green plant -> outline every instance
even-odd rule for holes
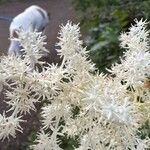
[[[85,34],[85,41],[87,46],[90,51],[90,57],[95,64],[96,62],[96,65],[100,71],[106,71],[105,67],[106,68],[110,68],[111,64],[119,60],[118,58],[123,54],[123,50],[119,47],[119,43],[117,37],[118,37],[120,32],[127,31],[128,28],[135,18],[145,18],[150,19],[150,11],[149,7],[150,5],[150,1],[144,0],[146,1],[140,0],[123,0],[125,1],[119,0],[73,0],[74,4],[80,15],[81,25],[82,30]]]

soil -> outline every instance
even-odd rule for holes
[[[47,44],[46,48],[49,49],[50,53],[48,57],[45,60],[51,63],[52,62],[59,62],[60,60],[56,53],[55,48],[55,44],[57,41],[58,32],[60,28],[59,26],[63,23],[64,24],[69,20],[75,21],[76,20],[74,8],[73,8],[71,0],[30,0],[18,1],[12,0],[11,2],[0,5],[0,16],[11,16],[13,17],[20,13],[26,8],[32,5],[38,5],[45,9],[46,10],[51,13],[51,18],[50,23],[46,30],[47,40]],[[1,142],[0,143],[0,150],[24,150],[28,149],[27,146],[29,142],[33,140],[30,138],[34,136],[31,135],[34,135],[36,131],[40,128],[40,124],[36,122],[40,117],[40,115],[34,112],[33,112],[29,115],[25,116],[25,117],[28,121],[23,125],[24,131],[24,133],[18,133],[16,139],[10,138],[9,142],[8,140]],[[7,50],[9,46],[9,23],[4,21],[0,21],[0,55],[5,54],[3,55],[7,55]],[[0,99],[0,113],[2,113],[5,109],[6,111],[6,106],[3,101],[4,97],[1,92]],[[40,108],[39,104],[37,107]]]

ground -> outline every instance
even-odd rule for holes
[[[14,0],[10,2],[0,5],[0,16],[10,16],[14,17],[15,16],[21,12],[26,8],[34,4],[34,5],[38,5],[47,10],[51,14],[51,18],[49,26],[48,26],[46,31],[47,39],[47,43],[48,43],[46,47],[50,50],[50,55],[45,59],[49,62],[58,62],[59,58],[56,53],[55,48],[55,43],[57,42],[57,38],[59,29],[59,25],[63,24],[61,23],[66,23],[68,19],[69,20],[75,21],[75,12],[73,8],[71,0],[28,0],[19,2],[19,1]],[[28,119],[28,122],[23,124],[25,124],[24,127],[25,132],[22,135],[21,133],[17,134],[17,138],[15,139],[10,138],[10,141],[6,140],[4,142],[0,142],[0,150],[25,150],[27,144],[30,140],[31,134],[35,132],[34,131],[38,130],[40,125],[36,123],[36,120],[39,119],[39,115],[35,114],[37,113],[32,113],[32,114],[25,117]],[[0,55],[5,54],[6,56],[9,43],[9,23],[0,20]],[[6,108],[3,102],[3,96],[1,93],[0,100],[0,110],[1,114]]]

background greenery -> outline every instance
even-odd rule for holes
[[[127,31],[131,24],[133,24],[135,18],[139,19],[143,18],[144,19],[150,20],[150,1],[148,0],[93,0],[73,0],[74,5],[80,17],[81,27],[84,34],[85,40],[86,46],[87,44],[89,51],[90,49],[90,56],[94,63],[95,62],[99,70],[104,72],[107,70],[104,68],[108,68],[110,67],[112,63],[116,62],[123,52],[123,49],[120,49],[119,44],[119,42],[118,38],[120,34],[120,32]]]

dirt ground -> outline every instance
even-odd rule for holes
[[[45,9],[46,10],[51,13],[51,18],[50,23],[46,30],[47,40],[48,45],[46,46],[50,51],[50,55],[45,59],[49,62],[59,62],[59,58],[56,53],[55,48],[55,42],[56,44],[59,29],[59,25],[68,21],[66,20],[72,20],[74,23],[76,19],[75,14],[75,12],[72,5],[71,0],[28,0],[19,2],[15,0],[12,0],[12,2],[6,3],[2,5],[0,5],[0,16],[10,16],[14,17],[15,16],[31,5],[38,5]],[[21,133],[17,134],[17,138],[15,139],[10,138],[10,141],[7,140],[3,142],[0,142],[0,150],[23,150],[27,149],[26,147],[27,143],[32,139],[29,138],[34,131],[38,130],[39,126],[40,125],[36,123],[37,121],[35,120],[39,119],[39,115],[35,114],[37,113],[32,113],[32,115],[29,115],[25,117],[28,118],[28,122],[23,124],[25,124],[24,127],[25,132],[22,135]],[[8,41],[9,35],[9,24],[6,22],[0,20],[0,55],[5,54],[7,54],[7,50],[9,45],[9,39]],[[1,95],[0,98],[0,111],[1,113],[5,109],[5,105],[3,103],[3,95]]]

